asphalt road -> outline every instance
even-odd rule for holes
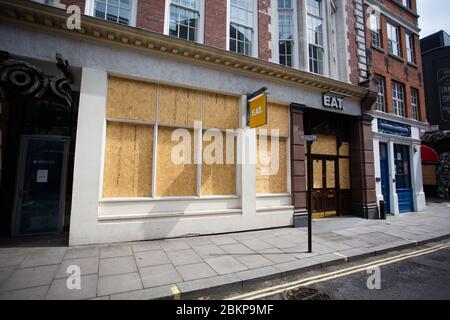
[[[366,270],[334,279],[308,285],[307,288],[317,289],[320,293],[324,293],[334,300],[424,300],[450,300],[450,247],[442,250],[411,258],[380,267],[380,289],[368,289],[367,284],[368,279],[371,275]],[[412,252],[414,250],[407,250],[400,252],[389,253],[383,256],[378,256],[348,264],[326,268],[322,270],[309,272],[290,278],[285,283],[340,270],[350,267],[356,266],[405,253]],[[286,292],[259,298],[263,300],[280,300],[286,296]],[[257,290],[271,286],[266,282],[262,282],[256,286],[251,290]],[[227,293],[228,297],[232,297],[234,293]],[[432,246],[436,244],[428,244]]]

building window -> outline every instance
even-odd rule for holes
[[[230,21],[229,50],[241,54],[250,56],[252,55],[253,37],[253,5],[254,5],[253,1],[247,0],[231,0],[230,15]]]
[[[404,88],[402,84],[393,81],[392,84],[392,95],[393,109],[395,114],[399,116],[405,117],[406,116],[405,111],[405,103]]]
[[[102,19],[126,25],[130,25],[132,17],[132,10],[133,0],[95,0],[94,5],[94,17]]]
[[[379,19],[376,15],[372,14],[370,17],[371,36],[372,46],[374,46],[380,48],[382,47],[381,36],[381,32],[379,23]]]
[[[286,66],[293,67],[294,35],[294,25],[293,14],[294,12],[292,0],[278,0],[278,15],[279,37],[279,63]]]
[[[323,21],[322,2],[319,0],[308,0],[307,5],[307,23],[308,33],[309,55],[309,71],[315,73],[320,74],[324,74],[324,40]]]
[[[396,56],[400,56],[400,49],[399,32],[398,28],[389,23],[387,25],[388,43],[389,53]]]
[[[411,99],[412,111],[412,115],[414,120],[419,120],[419,101],[418,96],[419,98],[418,90],[412,88],[411,91]]]
[[[199,0],[171,0],[170,5],[170,14],[169,35],[179,38],[192,41],[197,41],[198,37],[199,23],[199,11],[198,6]]]
[[[406,45],[407,57],[407,61],[414,64],[416,63],[415,54],[414,40],[414,36],[411,34],[407,33],[406,36]]]
[[[409,0],[402,0],[402,5],[408,8],[411,8],[411,1]]]
[[[386,108],[385,91],[385,81],[383,77],[379,76],[375,76],[375,78],[378,84],[378,93],[377,97],[376,106],[378,111],[386,112]]]

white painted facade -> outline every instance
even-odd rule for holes
[[[426,204],[425,195],[423,187],[421,157],[420,147],[421,143],[421,136],[423,132],[427,127],[424,123],[377,111],[373,113],[374,119],[372,123],[373,137],[374,160],[375,166],[376,189],[377,202],[379,206],[380,201],[386,201],[383,196],[381,182],[380,147],[380,143],[386,143],[388,147],[389,170],[390,210],[391,214],[397,215],[400,214],[399,205],[399,201],[396,188],[395,175],[395,164],[394,145],[396,144],[408,146],[410,154],[411,182],[413,191],[414,211],[418,212],[426,210]],[[411,138],[382,133],[378,129],[378,119],[382,119],[411,126]]]

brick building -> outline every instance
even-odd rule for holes
[[[374,128],[380,118],[410,126],[414,136],[423,123],[412,119],[414,107],[406,101],[404,117],[391,115],[390,95],[386,94],[386,113],[371,110],[377,94],[370,89],[373,74],[385,76],[386,90],[391,87],[391,78],[404,84],[405,96],[414,88],[418,89],[419,120],[424,121],[423,91],[420,82],[420,53],[416,51],[414,61],[406,63],[407,47],[401,41],[405,59],[389,56],[386,36],[377,50],[371,50],[370,35],[366,30],[365,7],[362,0],[63,0],[0,1],[0,40],[3,45],[0,69],[2,76],[2,132],[1,221],[2,233],[14,236],[69,232],[70,244],[86,244],[174,237],[192,234],[206,234],[305,224],[308,210],[308,194],[314,218],[350,214],[378,219],[377,193],[380,185],[376,182],[379,145],[372,143],[383,136]],[[264,128],[250,129],[247,125],[247,95],[263,87],[268,88],[268,123]],[[228,139],[228,129],[234,130],[234,162],[223,164],[197,161],[213,142]],[[176,128],[189,133],[194,151],[191,162],[175,163],[171,158],[175,145],[173,137]],[[385,1],[386,12],[395,16],[394,22],[417,34],[417,17],[412,11]],[[67,23],[73,9],[81,8],[81,27],[72,29]],[[309,154],[303,135],[316,135]],[[276,164],[276,170],[267,175],[265,168]],[[407,141],[413,155],[414,137]],[[385,60],[390,62],[389,68],[381,68]],[[411,13],[412,20],[403,16]]]
[[[374,119],[373,123],[376,189],[378,201],[384,200],[386,204],[386,212],[395,214],[403,212],[420,211],[425,208],[425,198],[423,190],[420,147],[422,135],[428,127],[425,105],[425,96],[422,69],[422,61],[420,47],[418,18],[416,0],[390,1],[382,1],[364,0],[364,15],[368,28],[365,29],[364,38],[368,68],[370,75],[378,86],[378,97],[373,113]]]

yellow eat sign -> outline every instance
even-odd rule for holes
[[[248,102],[249,106],[249,128],[256,128],[267,124],[267,96],[264,92],[263,94],[257,96],[257,97],[253,98]]]

